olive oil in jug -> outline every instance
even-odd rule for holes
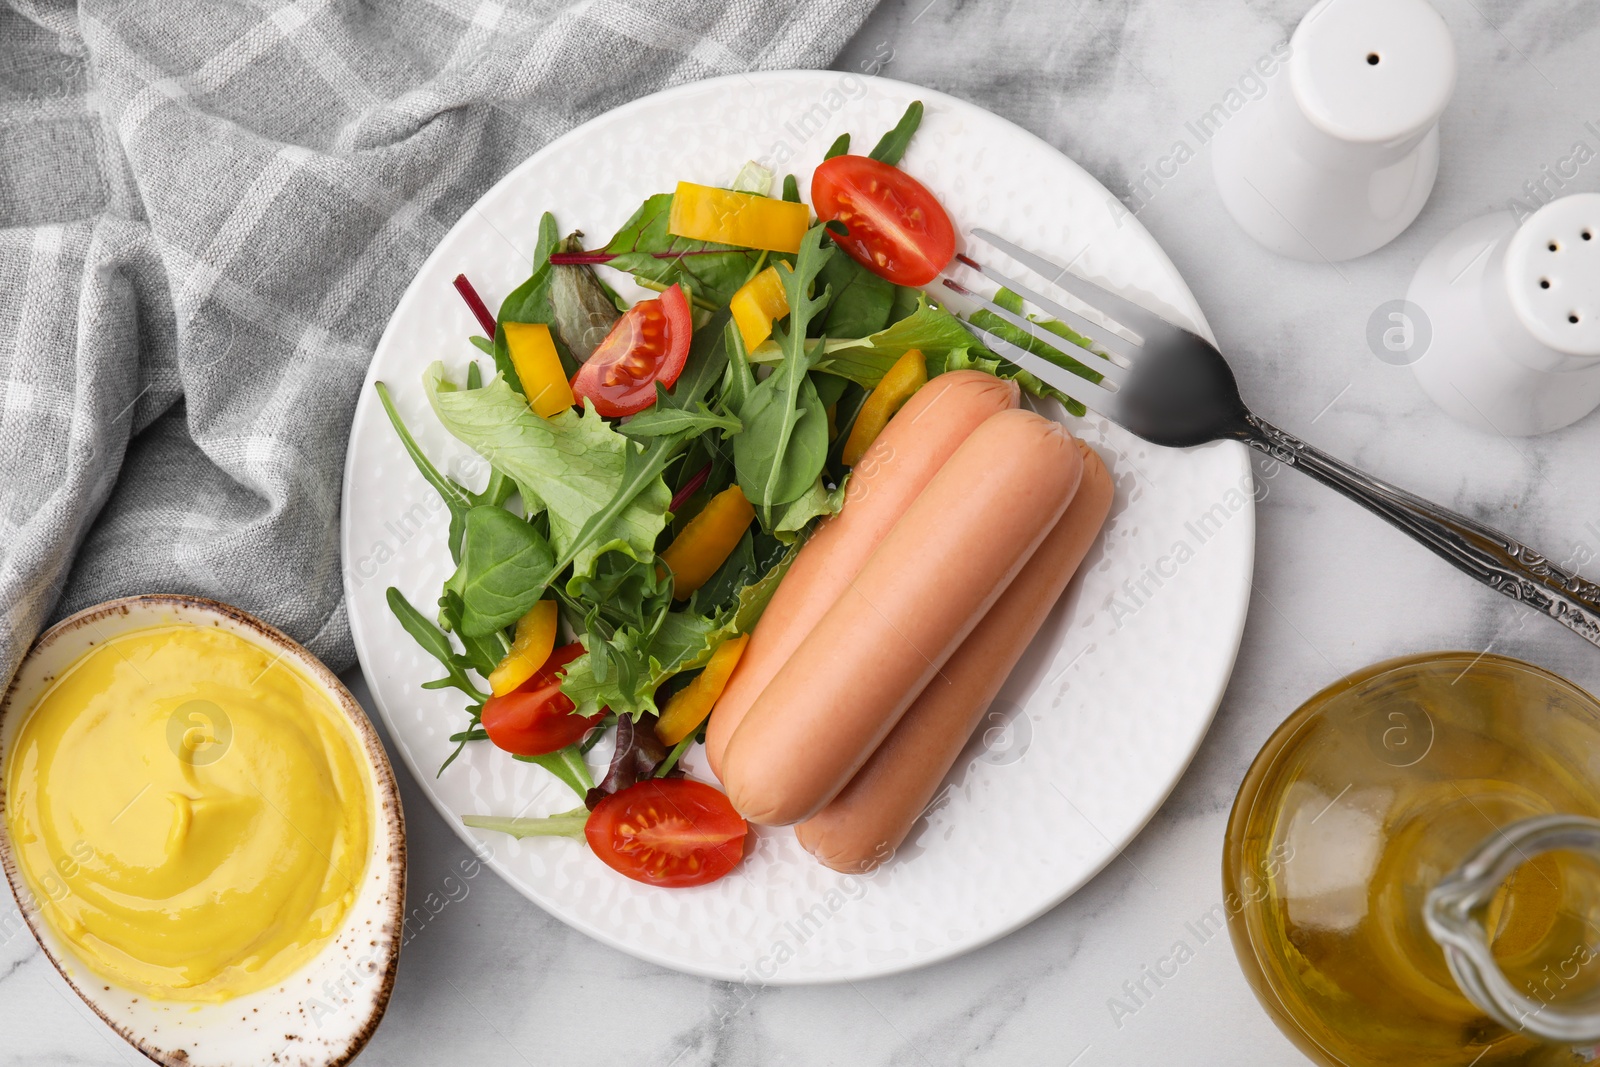
[[[1329,1067],[1493,1067],[1595,1063],[1600,1035],[1600,704],[1583,691],[1539,668],[1494,655],[1450,653],[1380,663],[1317,694],[1278,729],[1249,770],[1230,818],[1223,862],[1231,934],[1246,976],[1278,1026],[1312,1059]]]

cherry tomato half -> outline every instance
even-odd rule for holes
[[[824,161],[814,172],[811,190],[815,212],[822,221],[839,221],[849,230],[847,235],[834,234],[834,240],[853,258],[878,275],[903,286],[922,286],[933,280],[955,255],[956,234],[948,215],[927,187],[896,167],[863,156],[843,155]]]
[[[685,779],[648,779],[602,799],[592,811],[585,825],[585,836],[592,850],[608,866],[629,878],[652,885],[668,887],[698,886],[717,880],[731,871],[741,859],[748,826],[723,793],[707,784]]]
[[[604,709],[589,718],[572,714],[576,705],[559,691],[565,666],[585,650],[580,642],[555,649],[542,667],[518,688],[502,696],[491,697],[483,707],[480,723],[494,745],[515,755],[533,756],[555,752],[579,740],[605,717]]]
[[[575,374],[570,384],[579,403],[592,402],[600,415],[619,417],[639,412],[656,401],[655,382],[671,387],[685,366],[692,334],[692,322],[688,300],[676,283],[658,298],[641,301],[630,308]]]

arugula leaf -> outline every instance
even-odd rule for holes
[[[582,751],[576,743],[552,753],[534,756],[514,755],[513,759],[542,766],[581,797],[594,787],[592,776],[583,758]]]
[[[733,440],[735,466],[741,488],[761,517],[764,528],[771,529],[776,523],[775,509],[805,494],[821,472],[828,448],[826,415],[808,371],[811,363],[806,344],[806,331],[813,316],[828,306],[829,293],[812,296],[813,284],[834,249],[821,247],[824,228],[817,225],[804,236],[794,264],[780,263],[777,268],[790,308],[786,324],[778,330],[783,359],[773,373],[752,387],[736,409],[745,429]],[[730,344],[736,345],[737,361],[744,362],[743,341],[730,330]]]
[[[827,288],[832,294],[825,319],[819,321],[820,332],[831,337],[854,338],[865,337],[888,327],[898,286],[866,269],[847,255],[839,254],[829,259],[818,276],[818,285]]]
[[[560,239],[554,215],[547,212],[541,215],[530,277],[505,298],[497,314],[497,322],[492,353],[497,369],[515,391],[522,394],[523,388],[510,357],[503,324],[509,321],[516,322],[553,324],[557,319],[550,292],[555,271],[548,258],[559,246]],[[553,339],[559,355],[569,376],[576,371],[577,365],[557,331],[553,331]]]
[[[636,415],[621,427],[621,432],[632,438],[641,439],[680,434],[695,436],[717,429],[730,436],[739,432],[743,425],[737,417],[714,412],[701,401],[695,409],[677,408],[660,403]],[[657,383],[659,392],[665,395],[665,390]]]
[[[446,677],[424,684],[425,688],[453,687],[458,689],[481,704],[489,695],[477,689],[466,674],[467,666],[456,652],[448,636],[439,630],[413,607],[398,588],[390,586],[386,591],[386,599],[391,611],[404,628],[421,647],[446,667]]]
[[[476,391],[462,391],[445,378],[442,364],[433,363],[424,374],[424,385],[436,415],[451,433],[481,454],[516,483],[528,512],[543,510],[548,516],[551,544],[558,557],[557,570],[572,562],[575,577],[592,574],[598,556],[613,549],[638,560],[653,555],[655,540],[663,528],[670,493],[658,470],[646,477],[630,461],[638,446],[611,428],[591,407],[581,415],[569,409],[547,419],[537,416],[501,376]],[[606,503],[621,496],[621,506]]]
[[[944,372],[947,355],[955,350],[982,346],[952,313],[923,299],[911,315],[875,333],[855,339],[828,339],[815,363],[817,369],[849,379],[869,388],[876,385],[899,358],[912,348],[920,350],[928,362],[929,377]]]
[[[438,627],[446,632],[454,634],[463,646],[462,663],[487,678],[503,657],[509,647],[509,642],[501,631],[495,631],[482,635],[470,635],[462,632],[461,622],[463,607],[461,595],[447,583],[439,599]]]
[[[688,409],[709,396],[723,378],[729,357],[725,344],[724,329],[731,321],[731,313],[725,308],[712,315],[706,323],[695,330],[684,368],[665,399],[658,388],[658,404]]]
[[[871,158],[890,165],[898,165],[906,150],[923,117],[924,107],[921,101],[913,101],[895,127],[885,134],[869,154]]]
[[[715,307],[726,306],[736,291],[752,274],[763,253],[757,250],[715,244],[673,236],[667,232],[673,193],[664,193],[651,196],[608,242],[603,251],[613,256],[608,265],[662,288],[681,282],[696,299]],[[676,253],[671,258],[658,258],[655,253]]]
[[[824,159],[831,159],[849,152],[851,136],[846,132],[841,134],[830,146],[825,154]]]
[[[795,203],[801,202],[797,179],[794,174],[787,174],[784,180],[782,194],[782,199],[788,202]]]
[[[741,333],[731,320],[724,329],[724,348],[729,354],[725,380],[723,387],[723,401],[731,411],[740,413],[757,386],[750,361],[746,352]]]
[[[532,525],[501,507],[476,506],[467,514],[461,563],[445,587],[461,597],[460,633],[464,636],[483,637],[516,623],[540,598],[555,559],[549,545]]]
[[[714,574],[690,596],[687,610],[708,615],[721,610],[734,600],[739,590],[760,576],[761,571],[758,567],[755,548],[755,532],[747,529],[735,548]]]
[[[374,384],[381,403],[405,450],[426,481],[440,494],[450,513],[448,544],[453,561],[459,563],[465,516],[475,503],[470,494],[456,482],[439,472],[418,446],[400,416],[392,401],[386,384],[380,381]]]

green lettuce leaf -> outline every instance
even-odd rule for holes
[[[547,513],[552,547],[561,559],[572,559],[574,578],[593,575],[597,558],[604,552],[618,551],[638,561],[653,556],[655,540],[664,527],[670,491],[658,473],[648,479],[613,518],[578,538],[586,523],[622,490],[629,454],[638,447],[609,426],[591,407],[581,415],[571,409],[546,420],[537,415],[500,375],[479,390],[462,390],[445,377],[443,365],[436,362],[424,373],[424,385],[434,411],[444,427],[517,483],[526,511]]]
[[[602,707],[637,719],[641,714],[659,712],[654,698],[656,690],[674,675],[703,667],[722,642],[753,629],[800,548],[798,539],[760,579],[743,587],[731,607],[714,615],[685,610],[666,612],[649,631],[632,626],[620,627],[604,645],[585,652],[568,665],[561,690],[575,703],[577,714],[592,715]]]

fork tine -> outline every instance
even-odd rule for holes
[[[973,235],[1094,308],[1104,313],[1146,338],[1164,328],[1172,328],[1170,323],[1134,302],[1070,272],[1067,268],[1028,251],[982,228],[970,231]]]
[[[994,334],[963,319],[957,318],[960,323],[995,352],[1091,410],[1115,421],[1120,421],[1118,413],[1120,406],[1115,393],[1076,375]]]
[[[1025,284],[989,267],[983,265],[963,254],[958,254],[957,260],[1043,309],[1047,313],[1066,323],[1104,350],[1121,356],[1130,362],[1137,358],[1142,345],[1122,337],[1103,324],[1095,321],[1039,293]]]
[[[1079,347],[1048,331],[1038,324],[1001,306],[992,300],[948,278],[942,278],[945,286],[979,304],[994,314],[1027,333],[1032,338],[1069,356]],[[1106,378],[1119,382],[1126,369],[1108,360],[1101,359],[1091,362],[1086,359],[1078,361]],[[1092,354],[1085,351],[1085,356]]]

